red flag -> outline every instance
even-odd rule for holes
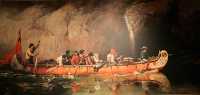
[[[10,64],[12,59],[15,54],[16,54],[17,58],[20,63],[24,63],[22,55],[21,39],[21,33],[19,30],[19,36],[17,41],[15,47],[3,56],[3,59],[0,59],[0,64]]]

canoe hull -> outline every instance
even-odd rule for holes
[[[128,65],[126,66],[109,66],[103,67],[97,71],[95,71],[93,67],[80,67],[78,66],[74,67],[70,66],[58,67],[53,67],[49,68],[45,67],[39,67],[36,69],[35,69],[31,66],[27,67],[28,71],[33,73],[40,74],[54,74],[58,75],[69,74],[77,75],[94,74],[120,74],[133,73],[137,71],[141,71],[146,70],[146,65]]]
[[[158,71],[165,67],[165,66],[167,63],[168,59],[168,55],[167,51],[164,50],[160,51],[158,55],[158,59],[154,61],[150,61],[143,63],[137,63],[137,64],[133,62],[127,65],[106,65],[102,66],[99,70],[95,70],[94,66],[88,66],[84,65],[74,66],[70,65],[58,66],[50,67],[42,66],[44,67],[39,66],[36,68],[35,69],[33,65],[27,65],[26,67],[26,71],[31,73],[40,74],[64,75],[81,75],[98,74],[126,74],[139,72],[143,72],[147,71],[156,70]]]

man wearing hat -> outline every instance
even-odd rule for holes
[[[147,61],[148,56],[147,52],[148,48],[145,46],[141,46],[143,47],[139,49],[141,49],[140,56],[141,60],[146,61]]]

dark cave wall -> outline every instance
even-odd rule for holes
[[[23,51],[25,51],[29,43],[33,42],[35,43],[39,40],[41,40],[41,45],[39,49],[40,54],[39,57],[41,59],[49,59],[53,58],[54,59],[58,56],[63,54],[67,49],[78,50],[83,49],[103,54],[107,53],[110,48],[116,48],[122,53],[127,53],[127,55],[129,50],[130,52],[128,34],[126,26],[123,22],[123,18],[120,17],[123,15],[119,10],[120,6],[116,8],[116,4],[105,4],[105,6],[97,7],[92,4],[86,5],[82,5],[71,3],[65,3],[59,7],[55,6],[51,6],[47,4],[37,4],[39,3],[27,5],[17,8],[22,5],[20,5],[17,1],[16,5],[7,7],[2,5],[0,11],[1,15],[0,20],[1,18],[0,29],[0,35],[1,39],[0,43],[2,52],[7,51],[13,47],[16,41],[18,31],[21,30],[22,34],[22,39]],[[4,48],[8,46],[10,48]]]
[[[200,20],[200,1],[198,0],[175,0],[174,2],[173,13],[172,11],[173,16],[171,20],[173,20],[172,23],[172,30],[173,34],[177,39],[177,43],[180,43],[179,48],[192,49],[196,49],[200,48],[200,45],[198,44],[197,44],[200,40],[200,32],[199,34]]]
[[[13,47],[16,41],[17,33],[21,28],[22,34],[22,38],[23,50],[25,51],[31,41],[35,43],[39,40],[41,40],[41,46],[39,50],[40,52],[39,58],[43,60],[44,59],[55,58],[63,53],[67,49],[77,50],[81,49],[85,49],[96,52],[104,55],[108,52],[109,48],[115,47],[121,54],[126,55],[137,56],[141,46],[145,45],[149,47],[151,51],[156,52],[161,49],[182,48],[199,48],[198,42],[200,39],[198,29],[199,31],[199,1],[191,0],[189,1],[183,0],[117,0],[114,2],[111,0],[104,0],[100,1],[96,0],[88,0],[87,2],[83,0],[49,1],[33,1],[28,2],[10,1],[0,3],[0,39],[0,48],[1,54],[3,54]],[[130,41],[130,34],[124,19],[124,15],[128,17],[129,23],[132,28],[134,35],[134,41]]]

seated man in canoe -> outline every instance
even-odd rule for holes
[[[70,65],[71,63],[71,59],[73,55],[73,52],[70,50],[65,50],[67,51],[63,54],[57,57],[56,60],[59,66],[66,65]]]
[[[80,61],[80,59],[79,55],[77,51],[75,51],[72,56],[70,61],[71,63],[71,65],[79,65]]]
[[[108,64],[114,64],[119,63],[119,62],[121,58],[121,56],[118,56],[117,50],[115,48],[111,48],[109,53],[107,55],[107,60]]]
[[[93,53],[92,52],[91,57],[94,62],[94,64],[100,63],[101,60],[99,58],[99,54],[97,53]]]
[[[85,53],[84,55],[85,50],[81,49],[78,53],[79,53],[79,57],[80,59],[79,63],[80,65],[83,64],[81,65],[85,64]]]
[[[82,65],[91,65],[95,64],[93,57],[93,53],[88,51],[89,50],[80,50],[79,53],[80,60],[79,64]]]
[[[140,57],[141,61],[146,62],[148,58],[148,48],[145,46],[141,46],[143,47],[139,49],[141,49],[140,53]]]
[[[71,63],[71,59],[73,55],[74,52],[72,50],[68,49],[67,51],[66,49],[65,56],[65,62],[62,62],[66,65],[70,65]]]
[[[59,56],[56,60],[59,66],[62,66],[64,62],[63,58],[64,59],[65,59],[66,62],[66,58],[69,62],[67,62],[71,65],[94,65],[97,61],[98,63],[99,58],[96,56],[91,52],[83,50],[78,51],[80,52],[76,51],[74,51],[74,52],[69,55],[71,56],[69,56],[66,54]]]
[[[59,56],[56,58],[57,65],[59,66],[63,66],[64,64],[65,63],[69,60],[66,58],[66,54],[63,54]]]
[[[93,56],[94,56],[92,52],[86,51],[85,56],[85,61],[86,63],[84,64],[89,65],[94,65],[95,63],[94,58],[93,60]]]

